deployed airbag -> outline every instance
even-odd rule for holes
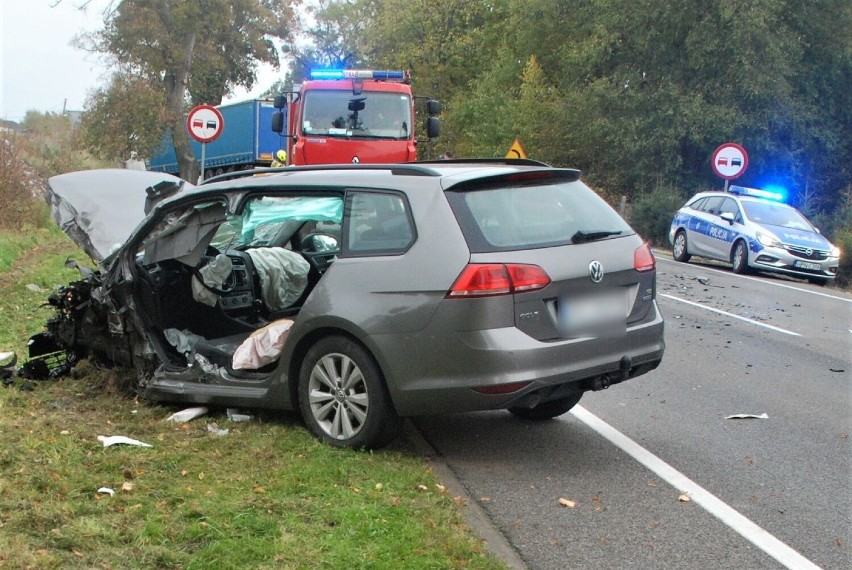
[[[233,355],[232,368],[237,369],[258,369],[277,360],[279,356],[294,321],[287,319],[282,319],[273,322],[254,332],[237,348]]]
[[[267,308],[271,311],[281,310],[290,306],[298,300],[304,292],[308,282],[307,278],[310,265],[300,254],[284,248],[274,247],[258,248],[247,250],[260,280],[262,298]]]

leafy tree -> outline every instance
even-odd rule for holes
[[[83,142],[99,156],[120,160],[129,158],[149,156],[161,144],[164,121],[164,96],[162,90],[145,77],[128,73],[116,72],[107,87],[93,92],[88,99],[82,125]]]
[[[182,120],[188,104],[217,104],[236,84],[249,88],[255,83],[257,62],[278,63],[277,52],[271,38],[288,38],[294,0],[184,0],[180,2],[165,0],[122,0],[108,13],[103,30],[89,37],[91,48],[111,55],[127,73],[143,79],[149,85],[158,85],[162,93],[164,123],[171,132],[182,178],[195,180],[198,170]],[[121,92],[122,86],[106,88]],[[100,99],[105,101],[110,99],[105,93]]]

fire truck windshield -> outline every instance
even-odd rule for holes
[[[411,135],[411,101],[408,95],[397,93],[384,93],[365,91],[357,95],[348,90],[308,90],[303,96],[302,134],[353,137],[363,137],[397,139],[408,139]]]

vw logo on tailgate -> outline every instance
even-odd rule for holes
[[[603,280],[604,272],[603,265],[599,261],[595,260],[589,264],[589,274],[590,278],[593,283],[599,283]]]

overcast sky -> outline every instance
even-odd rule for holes
[[[99,57],[70,46],[71,38],[80,33],[102,29],[102,9],[107,0],[92,0],[86,13],[77,9],[85,0],[61,0],[56,7],[50,8],[58,0],[0,0],[0,119],[21,121],[28,110],[59,112],[66,110],[82,110],[89,91],[103,85],[109,77],[109,71]],[[264,91],[275,81],[278,72],[269,68],[260,69],[258,85],[251,93],[235,93],[233,100],[247,99]]]

